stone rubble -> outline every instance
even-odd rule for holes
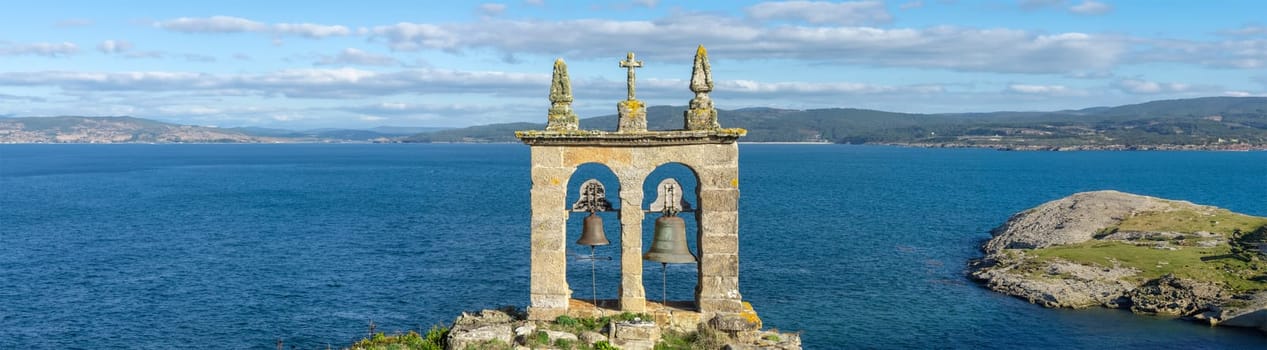
[[[654,321],[637,319],[610,323],[599,332],[591,331],[581,331],[577,334],[557,329],[553,322],[528,320],[498,310],[484,310],[478,313],[464,313],[455,320],[445,343],[447,349],[459,350],[498,347],[517,349],[553,349],[559,343],[592,345],[604,341],[623,350],[651,350],[659,343],[666,332],[671,332],[669,325],[660,325]],[[720,314],[699,327],[714,327],[723,334],[727,334],[725,349],[797,350],[801,349],[800,335],[796,333],[786,333],[775,330],[761,330],[759,318],[753,314]],[[540,344],[543,337],[549,345]]]

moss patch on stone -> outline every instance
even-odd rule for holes
[[[1208,232],[1221,234],[1226,236],[1231,235],[1236,229],[1245,232],[1249,232],[1267,224],[1267,218],[1257,217],[1235,213],[1225,209],[1214,209],[1209,211],[1187,210],[1144,212],[1125,219],[1115,227],[1107,228],[1110,230],[1148,232],[1168,232],[1185,233]]]
[[[1078,244],[1059,246],[1033,250],[1028,252],[1039,265],[1059,259],[1080,264],[1107,267],[1117,264],[1137,269],[1141,272],[1133,278],[1140,283],[1172,273],[1177,277],[1224,284],[1227,288],[1238,291],[1267,290],[1267,282],[1255,278],[1267,272],[1267,264],[1259,261],[1245,261],[1233,255],[1231,247],[1227,245],[1219,245],[1212,247],[1172,247],[1173,249],[1157,249],[1154,245],[1117,241],[1092,241]]]

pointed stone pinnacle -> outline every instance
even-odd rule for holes
[[[566,63],[560,58],[554,62],[553,73],[549,97],[551,102],[572,102],[572,95],[570,85],[570,80],[568,76]]]
[[[690,90],[697,93],[705,93],[710,92],[713,88],[713,82],[711,76],[711,69],[708,61],[707,52],[703,45],[699,45],[695,56],[693,69],[691,79]]]
[[[696,96],[689,102],[688,109],[685,113],[684,128],[688,130],[715,130],[720,128],[717,118],[717,112],[708,94],[713,90],[713,82],[711,76],[711,71],[707,56],[707,52],[702,44],[697,49],[689,88]]]
[[[546,130],[556,131],[577,130],[579,127],[579,119],[571,108],[572,97],[570,82],[567,71],[567,67],[563,59],[559,58],[554,63],[552,79],[550,88],[549,99],[552,103],[548,113],[548,118]]]

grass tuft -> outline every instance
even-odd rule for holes
[[[388,335],[382,332],[378,332],[353,344],[348,348],[356,350],[444,350],[444,339],[450,330],[446,327],[437,325],[432,327],[425,335],[412,331],[403,334],[399,333]]]

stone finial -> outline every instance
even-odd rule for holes
[[[690,90],[696,93],[697,98],[708,98],[707,93],[712,91],[714,85],[711,75],[711,71],[706,50],[703,45],[699,45],[694,59],[694,63],[691,80]]]
[[[635,99],[635,69],[643,66],[642,61],[635,60],[634,52],[628,52],[626,60],[619,62],[621,68],[627,68],[627,100],[618,102],[618,121],[617,132],[643,132],[647,130],[646,125],[646,109],[642,102]]]
[[[551,106],[548,113],[548,122],[545,130],[558,131],[577,130],[579,126],[579,120],[576,114],[572,111],[571,105],[573,98],[571,91],[570,81],[568,76],[566,63],[560,58],[555,61],[550,89],[549,98],[551,102]]]
[[[711,70],[707,56],[707,52],[702,44],[697,49],[689,88],[696,96],[689,102],[688,110],[684,114],[684,129],[689,130],[714,130],[720,128],[717,118],[717,112],[708,94],[713,90],[713,81],[711,75]]]

